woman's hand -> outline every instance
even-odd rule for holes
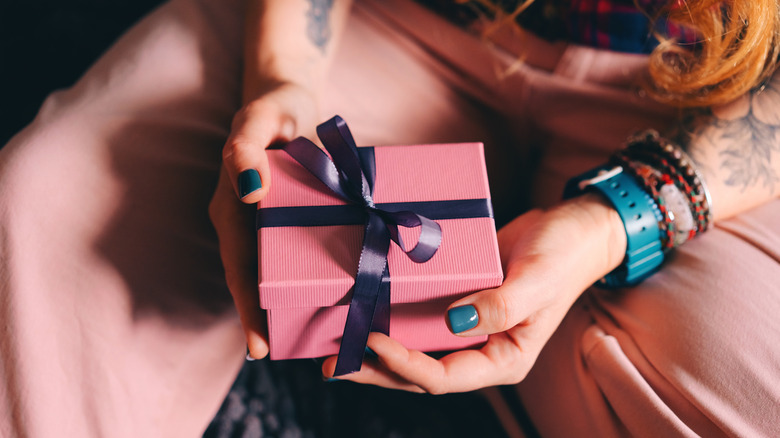
[[[366,360],[360,372],[344,376],[348,380],[417,392],[442,393],[467,391],[489,386],[517,383],[527,375],[543,347],[556,329],[571,306],[585,289],[621,263],[625,253],[626,237],[620,217],[599,195],[587,194],[547,211],[532,211],[519,217],[498,232],[500,254],[506,277],[504,283],[498,288],[479,292],[455,302],[448,311],[450,328],[460,336],[489,335],[488,341],[480,350],[465,350],[452,353],[438,360],[418,351],[409,351],[395,340],[378,333],[370,334],[368,345],[378,356],[378,360]],[[335,367],[335,356],[323,362],[323,375],[332,377]]]
[[[218,235],[220,252],[224,267],[228,287],[234,300],[245,334],[250,355],[255,358],[263,358],[268,352],[265,315],[258,303],[257,246],[255,224],[256,203],[266,195],[271,185],[271,176],[265,148],[272,144],[291,140],[295,134],[298,126],[315,126],[316,109],[313,94],[305,87],[291,83],[279,83],[272,86],[257,97],[251,100],[235,115],[230,135],[223,149],[223,160],[218,185],[209,207],[209,213]]]
[[[290,141],[299,127],[315,127],[317,123],[316,92],[323,80],[330,60],[350,9],[350,1],[313,2],[304,0],[275,0],[271,1],[247,1],[245,15],[242,98],[245,105],[235,116],[229,137],[223,151],[223,163],[217,188],[209,208],[210,216],[216,228],[227,282],[237,308],[246,337],[250,357],[263,358],[268,352],[265,315],[259,307],[258,289],[256,232],[254,226],[255,204],[267,194],[272,182],[265,149],[272,143]]]

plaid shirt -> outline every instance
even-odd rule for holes
[[[518,24],[544,38],[551,40],[564,40],[574,43],[623,52],[648,53],[658,44],[655,33],[679,40],[684,43],[693,43],[696,37],[691,32],[661,18],[654,22],[648,16],[652,16],[667,2],[662,0],[637,0],[641,9],[637,8],[633,0],[535,0],[529,8],[518,16]],[[454,0],[417,0],[464,26],[471,20],[486,13],[474,2],[461,6],[455,6]],[[507,11],[513,10],[519,2],[515,0],[498,0],[497,4]]]
[[[633,0],[572,0],[564,13],[564,19],[567,24],[570,41],[585,45],[626,52],[644,53],[651,51],[658,43],[653,32],[687,43],[693,42],[696,38],[691,32],[663,19],[658,19],[653,24],[646,14],[654,15],[664,3],[652,0],[638,0],[641,10],[636,7]]]

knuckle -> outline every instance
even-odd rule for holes
[[[215,225],[219,224],[221,221],[223,208],[221,208],[221,202],[217,196],[215,196],[210,200],[208,207],[208,215],[211,222]]]
[[[426,392],[433,395],[439,395],[446,394],[449,390],[447,375],[444,371],[440,369],[439,371],[431,375],[430,374],[426,380],[420,385],[423,389]]]
[[[506,366],[502,367],[508,372],[505,376],[505,384],[515,384],[519,383],[525,379],[529,373],[535,362],[535,358],[529,360],[529,356],[524,351],[520,347],[513,349],[513,353],[510,358],[508,358]]]
[[[512,301],[505,292],[497,292],[492,294],[488,304],[489,308],[488,314],[492,325],[497,331],[505,331],[515,325],[512,319],[512,313],[511,309]]]
[[[240,289],[240,285],[237,274],[234,270],[226,266],[225,269],[225,276],[226,284],[229,290],[234,297],[235,298]]]
[[[232,158],[236,156],[240,156],[242,152],[249,149],[253,147],[253,143],[247,139],[240,137],[233,137],[227,142],[223,148],[222,153],[222,157],[223,161],[228,161]]]
[[[513,370],[510,374],[506,383],[512,385],[517,384],[523,381],[527,376],[530,371],[530,367],[525,364],[521,364],[516,367]]]
[[[222,218],[224,217],[223,210],[218,202],[214,201],[210,201],[208,210],[209,218],[214,228],[219,236],[220,224],[221,226],[223,221]]]
[[[421,386],[423,390],[428,393],[432,395],[442,395],[446,393],[444,386],[439,382],[432,382]]]
[[[232,205],[231,200],[225,192],[229,189],[218,186],[208,205],[207,210],[209,218],[213,224],[217,227],[217,231],[219,231],[219,226],[229,218],[235,208]]]
[[[246,123],[253,118],[257,117],[263,113],[263,108],[262,101],[255,100],[246,104],[239,109],[234,115],[231,126],[233,130],[237,129]]]
[[[218,219],[217,214],[217,208],[215,204],[215,201],[212,199],[209,203],[207,210],[209,219],[211,223],[216,223],[217,219]]]

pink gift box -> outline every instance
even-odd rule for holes
[[[260,306],[267,310],[271,359],[315,358],[338,353],[360,255],[364,230],[364,225],[335,225],[331,226],[292,226],[260,228],[258,232]],[[425,263],[414,263],[392,242],[388,256],[391,296],[390,335],[408,348],[431,352],[466,348],[483,343],[487,337],[461,337],[453,335],[446,326],[445,311],[452,302],[471,293],[501,285],[502,275],[493,217],[436,220],[442,230],[442,242],[436,254]],[[478,143],[375,147],[376,175],[373,200],[377,203],[480,199],[490,199],[482,145]],[[284,151],[268,150],[274,186],[258,208],[341,205],[346,204]],[[413,246],[418,230],[401,228],[402,237]]]

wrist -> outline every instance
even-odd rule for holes
[[[282,91],[286,95],[294,94],[309,100],[313,100],[316,94],[314,82],[303,78],[286,77],[282,75],[256,74],[250,76],[247,72],[243,81],[242,96],[242,103],[245,105],[257,99],[267,95],[275,91]]]
[[[601,278],[621,265],[625,257],[627,241],[626,234],[622,219],[615,208],[601,195],[597,193],[585,193],[579,196],[566,200],[560,207],[566,214],[576,218],[581,228],[587,237],[589,244],[588,254],[591,262],[595,264],[593,272],[597,275],[593,282]]]
[[[603,165],[582,174],[568,181],[564,190],[564,198],[568,199],[587,193],[593,193],[601,196],[612,205],[619,215],[625,232],[625,255],[620,265],[600,280],[599,284],[608,288],[632,286],[640,282],[657,271],[664,259],[662,248],[661,231],[658,224],[663,218],[657,203],[635,180],[632,176],[625,173],[623,167],[617,166]]]

